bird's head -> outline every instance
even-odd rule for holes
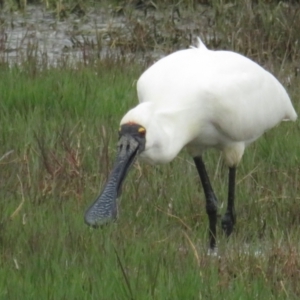
[[[146,141],[146,128],[136,123],[129,122],[122,125],[119,130],[119,139],[117,147],[117,155],[113,169],[104,188],[102,193],[88,209],[85,215],[85,223],[91,226],[97,227],[117,218],[117,199],[121,192],[121,186],[129,170],[139,153],[140,153],[145,149]]]

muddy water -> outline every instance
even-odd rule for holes
[[[54,66],[62,61],[72,62],[94,58],[102,58],[108,55],[122,55],[131,56],[135,59],[151,60],[159,58],[168,52],[176,49],[188,47],[191,43],[191,36],[196,37],[199,33],[199,29],[204,27],[208,13],[197,13],[197,18],[186,13],[179,16],[173,13],[171,9],[163,13],[152,10],[146,16],[142,10],[133,9],[134,18],[131,14],[131,19],[121,14],[113,14],[102,8],[90,8],[83,17],[71,12],[65,20],[59,20],[54,12],[46,10],[44,6],[33,6],[27,6],[25,12],[0,13],[0,61],[7,61],[11,64],[20,63],[32,56],[38,59],[41,63]],[[206,12],[206,8],[199,7],[198,11]]]
[[[103,34],[108,30],[122,28],[124,23],[123,17],[115,17],[113,18],[99,8],[96,12],[90,11],[86,17],[80,17],[75,14],[70,14],[66,20],[60,21],[54,13],[45,9],[43,6],[28,6],[25,12],[1,13],[0,18],[1,23],[0,34],[0,55],[1,61],[7,61],[11,64],[20,63],[32,56],[36,57],[41,61],[50,65],[55,65],[63,59],[67,59],[75,61],[83,59],[85,54],[82,47],[90,45],[87,50],[97,52],[98,56],[104,55],[108,50],[107,46],[101,44],[101,50],[97,49],[97,34]]]

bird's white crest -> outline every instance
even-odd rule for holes
[[[200,38],[201,37],[197,37],[198,44],[197,47],[193,46],[190,46],[191,49],[196,49],[207,50],[207,48]]]
[[[230,166],[237,165],[243,154],[245,147],[268,130],[283,120],[296,120],[297,115],[284,88],[274,76],[253,61],[239,54],[229,51],[210,51],[199,38],[197,48],[178,51],[160,60],[143,73],[137,83],[137,90],[140,104],[128,112],[121,120],[121,124],[132,122],[142,125],[146,128],[146,147],[140,156],[153,163],[165,163],[171,161],[186,145],[192,156],[200,156],[205,149],[212,147],[220,149],[224,155],[226,163]],[[201,51],[195,49],[206,50]]]

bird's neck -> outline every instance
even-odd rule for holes
[[[140,156],[153,163],[167,163],[174,159],[186,144],[190,142],[192,138],[190,134],[188,126],[186,126],[186,121],[185,123],[181,122],[181,115],[179,110],[177,114],[175,111],[170,112],[168,111],[158,112],[156,111],[148,127],[147,132],[148,139],[149,143],[146,142],[146,151]]]

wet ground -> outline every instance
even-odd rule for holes
[[[43,6],[33,5],[35,6],[27,6],[25,11],[7,12],[1,12],[0,17],[1,26],[0,33],[0,61],[7,61],[11,64],[20,63],[32,56],[36,57],[48,65],[55,65],[62,60],[77,61],[93,57],[102,58],[108,55],[133,55],[138,58],[159,57],[166,53],[166,45],[171,44],[178,49],[188,47],[200,29],[199,22],[206,22],[201,15],[197,15],[197,20],[192,22],[189,16],[179,17],[179,12],[170,11],[165,15],[153,10],[147,13],[146,17],[145,11],[134,9],[132,15],[127,15],[116,13],[103,8],[91,8],[83,13],[77,11],[68,13],[66,18],[60,19],[55,12],[48,10]]]
[[[28,6],[25,12],[1,13],[0,49],[1,58],[12,63],[20,63],[30,55],[35,55],[49,64],[54,65],[62,59],[67,59],[79,60],[84,57],[83,46],[90,45],[89,51],[93,50],[98,51],[96,47],[98,43],[97,36],[103,34],[108,28],[118,28],[122,27],[123,19],[118,17],[112,18],[107,14],[99,9],[89,13],[88,17],[79,16],[75,13],[71,14],[64,20],[59,20],[55,12],[47,10],[42,6]],[[105,52],[105,47],[103,46],[100,52]]]

